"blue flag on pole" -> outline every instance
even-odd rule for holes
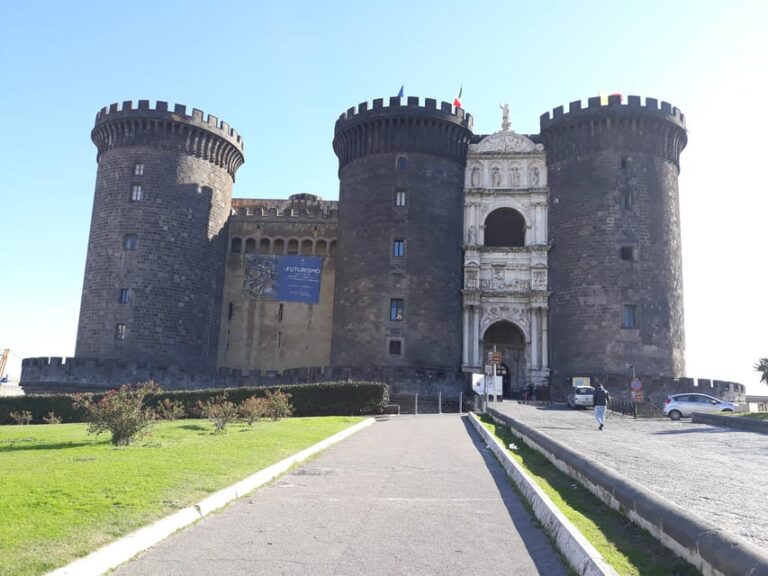
[[[402,98],[404,95],[404,85],[401,85],[400,89],[397,96],[400,98]]]

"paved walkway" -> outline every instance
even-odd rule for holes
[[[448,575],[489,574],[566,576],[562,561],[541,529],[535,525],[499,465],[467,422],[456,415],[399,416],[377,422],[271,484],[163,542],[113,573],[117,575],[278,575]]]
[[[598,431],[592,410],[568,410],[563,406],[539,407],[507,401],[492,406],[538,430],[644,486],[670,501],[768,550],[768,483],[764,480],[768,467],[768,435],[694,423],[689,418],[677,422],[667,419],[637,419],[608,412],[604,431]]]

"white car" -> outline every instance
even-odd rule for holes
[[[674,420],[678,420],[682,417],[689,417],[695,412],[707,412],[711,413],[715,412],[731,413],[737,410],[736,404],[726,401],[701,393],[682,393],[668,396],[664,402],[664,414]]]
[[[583,407],[592,407],[594,403],[594,388],[591,386],[573,386],[571,389],[566,398],[568,407],[572,408]]]

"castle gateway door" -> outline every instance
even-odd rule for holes
[[[487,358],[488,352],[494,351],[494,345],[497,352],[501,352],[503,365],[499,366],[497,374],[502,376],[504,397],[514,397],[527,385],[527,376],[528,372],[526,358],[526,347],[524,335],[518,327],[509,321],[501,321],[493,324],[487,329],[483,337],[483,358]]]

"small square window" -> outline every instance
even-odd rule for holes
[[[134,184],[131,188],[131,193],[130,200],[135,202],[142,200],[143,196],[143,189],[142,185]]]
[[[124,340],[126,336],[126,328],[127,330],[126,324],[117,324],[116,326],[115,335],[115,339],[118,340]]]
[[[621,260],[626,261],[636,261],[636,248],[632,246],[621,246],[620,249],[620,256]]]
[[[404,244],[404,240],[400,239],[393,240],[392,251],[392,256],[396,257],[400,257],[404,256],[404,252],[405,248]]]
[[[142,163],[135,163],[134,166],[134,173],[133,171],[134,176],[143,176],[144,174],[144,164]]]
[[[124,250],[129,251],[133,251],[137,249],[138,243],[138,239],[136,235],[126,235],[123,240],[123,246]]]
[[[389,340],[389,355],[394,356],[402,356],[402,340],[397,339]]]
[[[390,321],[400,321],[403,319],[404,311],[404,303],[403,299],[391,299],[390,306]]]
[[[125,288],[121,288],[123,289],[120,289],[118,302],[122,304],[127,304],[129,300],[129,290]]]
[[[398,206],[405,206],[406,204],[406,191],[404,190],[399,190],[395,191],[395,205]]]
[[[636,305],[624,305],[623,310],[623,328],[636,328],[637,326]]]

